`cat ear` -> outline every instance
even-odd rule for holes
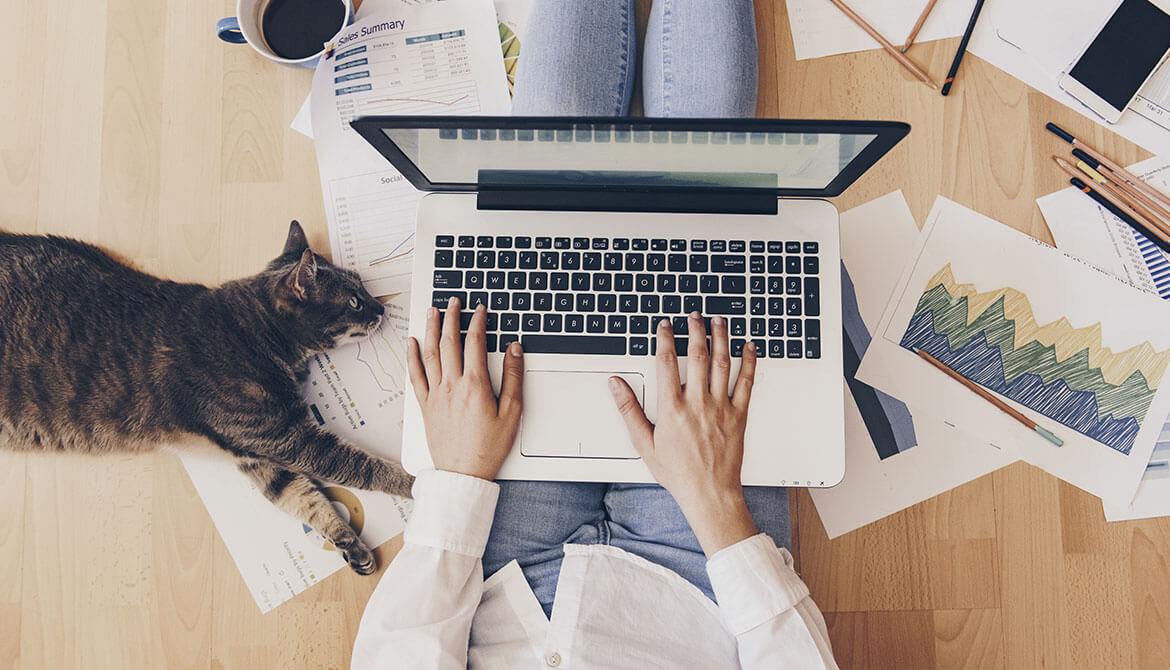
[[[290,224],[288,234],[281,256],[301,253],[309,248],[307,238],[301,225],[298,221],[292,220]]]
[[[299,261],[286,278],[285,282],[291,290],[296,299],[303,302],[305,299],[307,290],[315,284],[317,272],[317,265],[314,253],[306,247],[303,252]]]

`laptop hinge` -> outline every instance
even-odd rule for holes
[[[610,212],[710,213],[775,215],[778,211],[778,200],[776,194],[689,192],[683,191],[666,193],[626,190],[608,190],[600,191],[544,189],[496,189],[479,185],[477,207],[481,210],[599,211]]]

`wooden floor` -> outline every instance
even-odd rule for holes
[[[311,73],[277,67],[244,48],[226,47],[212,36],[213,21],[234,11],[234,2],[142,2],[138,0],[0,0],[0,43],[7,44],[8,62],[0,78],[0,228],[66,234],[98,242],[169,278],[213,283],[252,273],[278,251],[289,218],[308,223],[313,244],[328,244],[312,143],[287,128],[309,87]],[[807,494],[795,495],[800,568],[829,624],[837,658],[847,668],[1170,668],[1170,520],[1105,524],[1099,501],[1027,465],[1017,464],[830,543]],[[177,460],[168,455],[100,459],[0,454],[0,668],[42,669],[235,668],[344,668],[363,605],[378,579],[342,572],[268,615],[260,615]],[[920,224],[938,193],[1046,240],[1051,240],[1033,199],[1064,184],[1046,157],[1066,148],[1041,128],[1052,119],[1123,162],[1144,158],[1143,152],[970,55],[949,99],[916,83],[878,51],[795,63],[783,1],[757,0],[761,71],[760,116],[901,119],[913,125],[911,136],[835,203],[843,210],[901,188]],[[946,71],[957,40],[917,45],[910,53],[938,79]]]

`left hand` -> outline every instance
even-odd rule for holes
[[[428,310],[423,344],[410,337],[407,356],[411,382],[422,412],[429,447],[435,468],[490,480],[494,479],[511,448],[517,433],[521,415],[523,367],[522,351],[518,342],[513,342],[506,352],[499,400],[493,393],[486,363],[486,307],[479,305],[473,315],[467,331],[465,347],[460,345],[460,302],[452,297],[444,316],[440,334],[439,311],[433,307]]]

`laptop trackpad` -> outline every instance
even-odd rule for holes
[[[630,442],[629,434],[608,387],[608,378],[615,375],[624,379],[633,390],[640,403],[644,402],[645,379],[640,372],[582,372],[537,370],[525,372],[523,399],[524,406],[520,445],[522,455],[532,457],[559,457],[639,459]]]

